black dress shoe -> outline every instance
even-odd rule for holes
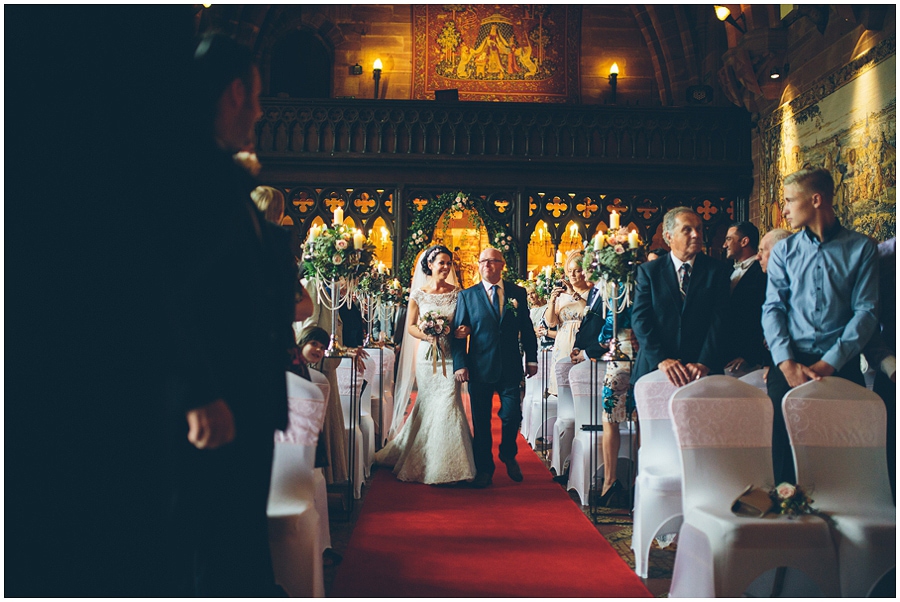
[[[523,476],[520,468],[516,460],[514,458],[504,462],[506,465],[508,475],[514,482],[519,482],[523,481]]]
[[[492,484],[492,476],[490,473],[483,472],[477,473],[474,479],[471,483],[472,488],[485,488]]]

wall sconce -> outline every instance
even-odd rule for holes
[[[730,24],[742,33],[746,33],[746,20],[743,12],[738,18],[743,22],[744,26],[741,26],[735,18],[731,14],[730,9],[723,5],[714,5],[715,14],[719,21],[723,21]]]
[[[609,77],[609,81],[611,89],[611,99],[612,105],[616,103],[617,82],[617,78],[619,73],[619,69],[618,64],[614,62],[610,69]]]
[[[362,75],[363,71],[363,68],[359,64],[357,61],[357,63],[349,67],[349,74],[355,76]]]
[[[379,89],[381,74],[383,66],[379,57],[374,62],[373,68],[374,88],[374,99],[378,100],[379,94]]]

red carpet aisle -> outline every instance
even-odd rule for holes
[[[652,597],[647,589],[563,491],[520,435],[518,458],[525,480],[517,484],[507,477],[504,464],[498,462],[492,486],[482,491],[465,487],[440,487],[398,482],[388,469],[378,469],[366,497],[343,561],[336,575],[332,597]],[[499,441],[498,400],[495,396],[494,433],[495,458]]]

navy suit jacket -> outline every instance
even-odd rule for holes
[[[512,282],[503,280],[505,304],[514,299],[518,302],[518,309],[505,308],[501,317],[497,316],[483,284],[479,283],[459,292],[453,326],[454,330],[462,324],[472,329],[466,349],[466,339],[451,339],[454,371],[468,367],[470,380],[489,383],[519,381],[523,376],[522,353],[519,347],[524,351],[527,362],[537,362],[537,342],[528,308],[525,290]]]
[[[724,356],[725,322],[729,306],[730,272],[728,265],[699,253],[695,259],[686,298],[682,300],[673,262],[669,255],[643,264],[638,268],[634,303],[632,307],[632,329],[640,345],[632,376],[632,382],[657,368],[663,359],[678,359],[685,363],[701,363],[708,367],[711,373],[721,372],[725,361]]]
[[[761,318],[762,306],[765,301],[767,278],[757,260],[741,278],[731,294],[731,308],[729,312],[730,332],[726,362],[741,357],[750,364],[769,365],[771,362],[769,353],[765,346]]]

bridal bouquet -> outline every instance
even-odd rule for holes
[[[450,322],[448,317],[435,311],[430,311],[424,313],[420,318],[418,325],[419,329],[427,336],[436,337],[436,343],[431,346],[426,353],[426,359],[431,359],[433,363],[433,374],[437,374],[437,360],[441,360],[443,376],[446,377],[446,367],[445,358],[440,343],[441,337],[447,336],[450,332]]]

